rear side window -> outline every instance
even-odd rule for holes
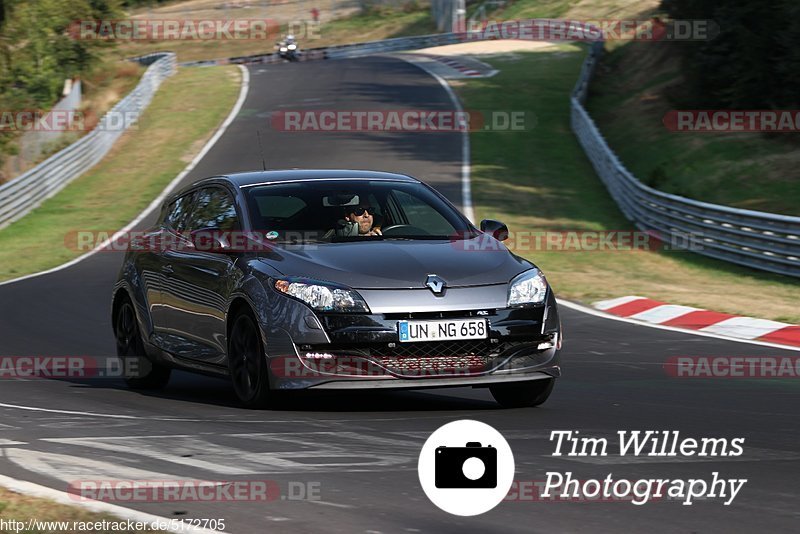
[[[169,205],[164,222],[165,226],[177,232],[181,232],[185,229],[188,216],[194,195],[194,191],[177,199]]]
[[[225,190],[217,187],[211,187],[198,190],[195,194],[193,206],[186,228],[190,231],[209,229],[216,229],[227,231],[240,229],[239,221],[233,199]]]

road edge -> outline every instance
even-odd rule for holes
[[[99,251],[105,248],[124,233],[130,230],[161,205],[163,201],[197,165],[225,132],[240,111],[249,92],[250,77],[249,70],[244,65],[238,65],[239,69],[242,74],[242,81],[238,98],[228,115],[212,136],[192,160],[138,216],[108,239],[99,244],[92,250],[67,262],[50,269],[26,275],[6,281],[0,282],[0,286],[12,284],[63,270],[79,263],[92,256]]]

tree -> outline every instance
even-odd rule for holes
[[[794,22],[800,14],[800,6],[796,0],[729,0],[725,3],[714,0],[662,0],[661,6],[672,18],[681,20],[708,19],[715,21],[720,30],[720,34],[711,40],[675,43],[681,50],[684,68],[692,90],[694,104],[701,107],[764,108],[795,107],[800,99],[795,89],[800,73],[800,50],[797,46],[800,30]]]
[[[3,17],[0,26],[0,110],[9,111],[28,109],[48,109],[59,97],[65,79],[79,76],[87,72],[96,61],[99,48],[109,44],[104,42],[75,39],[69,32],[70,25],[76,21],[119,17],[120,11],[118,0],[38,0],[31,2],[20,0],[4,0],[0,10]],[[0,130],[0,153],[5,151],[17,132]]]

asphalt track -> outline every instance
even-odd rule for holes
[[[177,372],[165,391],[150,395],[126,390],[120,381],[2,380],[0,391],[0,473],[62,490],[75,479],[128,479],[274,480],[285,497],[272,502],[178,503],[116,503],[167,517],[224,518],[229,532],[534,532],[555,531],[742,532],[795,530],[800,514],[796,505],[800,433],[797,380],[707,380],[670,378],[663,369],[667,358],[679,355],[797,355],[790,351],[632,325],[561,308],[566,338],[563,353],[564,374],[547,404],[535,409],[501,410],[486,391],[470,389],[313,395],[302,398],[283,410],[255,412],[237,407],[231,388],[223,381]],[[460,134],[279,133],[267,127],[269,111],[297,109],[450,109],[451,102],[437,81],[412,65],[394,59],[373,57],[353,60],[253,67],[250,93],[238,118],[187,179],[260,167],[255,130],[262,129],[268,167],[355,167],[404,172],[421,177],[460,204]],[[711,473],[750,480],[730,507],[714,499],[689,506],[667,499],[637,507],[627,502],[555,502],[507,501],[485,515],[464,519],[441,512],[426,499],[417,480],[416,460],[425,438],[443,423],[466,418],[484,421],[504,433],[515,453],[517,480],[543,481],[547,471],[572,471],[578,479],[601,478],[711,478]],[[109,313],[110,291],[122,258],[116,253],[100,253],[65,270],[0,287],[0,355],[103,356],[113,352]],[[637,462],[616,455],[595,459],[552,457],[551,430],[578,430],[584,436],[615,438],[617,430],[679,430],[683,437],[744,437],[744,456],[700,461],[677,457]],[[289,483],[318,487],[320,500],[289,499]]]

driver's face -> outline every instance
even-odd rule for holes
[[[369,233],[372,228],[373,223],[374,219],[372,214],[365,210],[362,215],[358,216],[352,212],[350,214],[350,220],[358,223],[359,227],[359,233],[364,234]]]

